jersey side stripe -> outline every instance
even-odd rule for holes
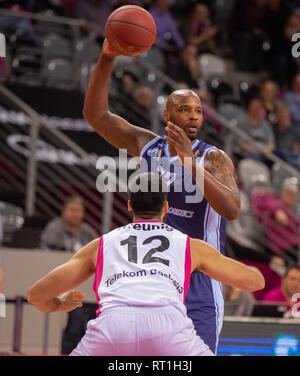
[[[98,290],[102,279],[103,269],[103,236],[100,237],[99,246],[97,260],[95,275],[94,283],[93,285],[93,289],[96,295],[97,303],[99,304],[99,308],[97,311],[97,318],[101,312],[101,308],[100,299],[98,294]]]
[[[187,236],[186,246],[185,255],[185,271],[184,288],[184,292],[183,303],[185,300],[186,294],[188,290],[190,282],[191,268],[191,259],[190,242],[190,238],[191,237]]]

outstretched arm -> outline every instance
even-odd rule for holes
[[[190,243],[192,266],[191,271],[197,270],[202,272],[214,279],[225,284],[250,292],[263,289],[265,285],[264,276],[255,268],[249,267],[239,262],[224,256],[212,246],[205,242],[198,239],[190,239]]]
[[[99,239],[95,239],[83,248],[77,253],[66,263],[57,267],[31,286],[27,291],[27,298],[28,302],[35,305],[40,310],[44,312],[68,312],[83,305],[81,302],[85,297],[80,291],[69,291],[85,281],[94,273],[96,264],[97,254],[99,243]]]
[[[114,60],[118,53],[111,49],[106,40],[105,40],[101,54],[92,74],[86,94],[84,105],[84,116],[88,123],[108,142],[118,149],[127,149],[127,153],[133,156],[139,156],[143,147],[156,136],[153,132],[131,124],[124,119],[110,112],[108,108],[108,86]]]
[[[225,152],[218,149],[212,149],[207,152],[204,163],[204,167],[197,163],[193,155],[192,146],[191,142],[185,133],[181,128],[170,122],[168,122],[166,129],[169,134],[165,137],[171,145],[173,145],[184,167],[188,169],[192,175],[197,185],[203,190],[203,194],[205,198],[215,211],[228,220],[234,220],[239,216],[240,210],[240,198],[239,191],[235,182],[234,175],[234,167],[232,162]]]

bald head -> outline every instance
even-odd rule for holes
[[[201,101],[199,96],[193,91],[189,89],[181,89],[173,91],[170,95],[169,95],[167,100],[166,107],[167,110],[171,110],[172,106],[175,105],[179,105],[183,100],[187,100],[189,98],[200,101],[199,102],[200,105],[201,103]]]
[[[164,118],[166,122],[171,122],[182,128],[190,139],[190,140],[194,140],[198,135],[203,123],[203,118],[201,102],[200,98],[197,93],[189,89],[180,89],[172,92],[169,96],[166,104],[166,108],[164,112]]]

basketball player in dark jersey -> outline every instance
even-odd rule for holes
[[[176,174],[169,175],[169,192],[168,196],[169,210],[167,217],[167,223],[190,236],[206,241],[224,254],[225,234],[225,220],[234,220],[239,216],[240,208],[240,196],[234,177],[235,172],[232,161],[223,151],[196,138],[203,124],[203,116],[200,98],[192,90],[181,90],[173,92],[168,98],[167,104],[164,115],[167,125],[167,135],[163,139],[150,131],[131,124],[124,119],[110,112],[108,106],[108,84],[113,65],[114,58],[120,54],[110,48],[109,44],[105,41],[98,61],[92,74],[86,94],[84,106],[84,117],[93,128],[108,142],[118,149],[127,149],[127,153],[132,156],[140,156],[147,162],[158,161],[155,169],[163,175],[165,170],[181,168],[184,172],[184,176],[190,174],[199,186],[196,193],[197,203],[187,199],[188,193],[184,189],[179,192],[174,187],[174,178],[176,184]],[[215,354],[219,336],[223,321],[223,300],[221,284],[200,272],[194,272],[191,277],[190,285],[185,302],[189,316],[193,321],[197,333]],[[142,171],[154,169],[143,162]],[[185,157],[191,161],[188,165],[182,166]]]

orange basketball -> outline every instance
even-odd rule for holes
[[[141,54],[151,48],[156,38],[156,24],[151,14],[141,7],[132,5],[128,5],[119,8],[112,12],[107,21],[105,31],[108,42],[113,49],[117,50],[120,54],[128,56],[136,56]]]

